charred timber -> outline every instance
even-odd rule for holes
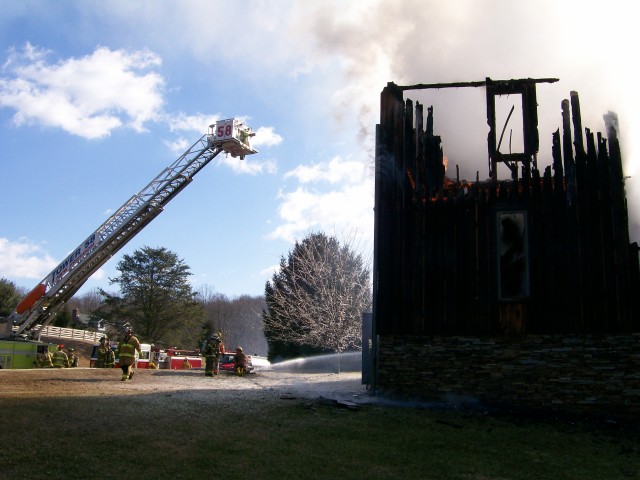
[[[451,179],[445,177],[442,138],[434,133],[433,109],[405,99],[402,92],[417,86],[401,87],[390,82],[381,94],[380,122],[376,131],[376,175],[374,244],[374,328],[376,335],[392,335],[526,333],[575,333],[636,332],[640,330],[640,273],[637,243],[629,244],[628,217],[618,133],[618,122],[614,114],[605,115],[607,138],[583,128],[577,93],[562,102],[562,128],[553,132],[552,163],[541,172],[536,165],[537,135],[536,83],[556,79],[525,79],[500,82],[487,81],[417,85],[428,89],[486,85],[488,120],[492,130],[488,143],[492,161],[511,165],[512,180],[494,180],[469,182],[461,179],[457,165]],[[525,135],[525,152],[509,155],[499,152],[493,110],[493,97],[513,91],[522,95]],[[514,261],[501,259],[507,246],[502,227],[504,221],[518,224],[521,260]],[[508,277],[522,281],[514,292],[504,279]],[[507,268],[524,264],[525,268],[514,277]]]
[[[428,84],[419,84],[404,86],[397,86],[401,91],[414,90],[434,89],[455,88],[474,88],[487,86],[488,84],[501,85],[508,89],[510,86],[543,83],[554,83],[560,80],[556,78],[542,78],[534,79],[530,78],[522,79],[500,80],[492,80],[489,78],[483,81],[467,82],[434,83]]]

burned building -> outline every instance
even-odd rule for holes
[[[376,133],[376,166],[372,383],[377,391],[408,397],[438,399],[460,395],[483,401],[535,407],[602,409],[622,407],[625,411],[640,413],[640,278],[637,243],[630,243],[623,171],[615,114],[605,115],[606,137],[582,127],[578,93],[562,101],[562,127],[553,133],[552,165],[538,169],[537,156],[539,147],[536,86],[556,79],[487,80],[480,82],[399,86],[390,82],[381,94],[381,114]],[[441,137],[435,134],[433,111],[403,97],[406,90],[455,87],[486,89],[489,179],[470,182],[446,176]],[[523,151],[503,153],[504,126],[496,125],[495,98],[502,95],[521,96]],[[508,168],[510,179],[498,180],[497,168]]]

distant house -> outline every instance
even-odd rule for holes
[[[93,316],[92,315],[88,321],[88,328],[94,330],[98,332],[105,332],[107,324],[107,321],[103,319]]]
[[[100,318],[92,314],[81,314],[77,308],[72,311],[72,322],[73,328],[82,329],[94,330],[98,332],[104,332],[106,328],[107,324],[106,320]]]

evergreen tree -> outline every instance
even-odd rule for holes
[[[73,328],[72,321],[72,317],[67,306],[65,305],[57,310],[57,311],[54,315],[53,319],[51,323],[53,326],[63,328]]]
[[[116,267],[120,274],[117,278],[109,279],[111,284],[119,285],[120,294],[112,294],[99,290],[104,299],[104,305],[100,315],[112,323],[120,325],[130,323],[139,338],[152,343],[161,343],[186,347],[196,347],[200,327],[203,317],[202,308],[191,288],[188,278],[191,274],[187,265],[174,253],[164,248],[153,248],[146,246],[130,255],[125,255]]]
[[[355,253],[349,245],[341,245],[335,237],[329,237],[322,233],[312,233],[300,242],[296,242],[287,259],[281,258],[280,269],[265,286],[266,309],[263,313],[265,333],[269,346],[269,360],[329,351],[340,352],[352,348],[361,348],[361,314],[371,308],[370,274],[360,255]]]
[[[0,317],[8,317],[15,309],[21,299],[21,296],[14,282],[10,281],[4,277],[0,279]]]

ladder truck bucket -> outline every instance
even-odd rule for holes
[[[257,151],[251,147],[250,140],[256,134],[245,123],[235,118],[220,120],[209,126],[209,143],[212,148],[220,148],[233,157],[238,157],[242,160],[245,156],[257,153]]]

